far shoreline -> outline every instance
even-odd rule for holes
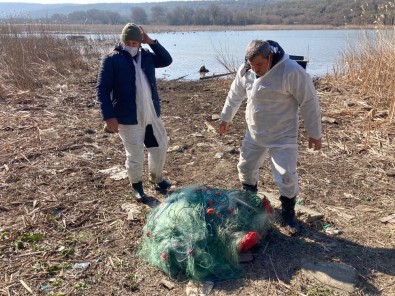
[[[148,25],[142,26],[151,32],[159,33],[170,32],[181,32],[204,31],[249,31],[272,30],[353,30],[357,29],[364,30],[374,29],[376,26],[351,26],[347,25],[343,26],[319,25],[265,25],[260,25],[233,26],[160,26]]]
[[[230,26],[180,26],[158,25],[142,25],[145,31],[151,33],[166,33],[189,32],[220,31],[249,31],[272,30],[369,30],[377,28],[373,25],[358,26],[354,25],[335,26],[327,25],[265,25]],[[40,32],[46,31],[69,34],[118,34],[120,33],[124,25],[102,25],[80,24],[46,24],[40,23],[38,24],[32,23],[26,24],[14,24],[24,29],[26,27],[33,31]],[[2,32],[1,28],[0,24],[0,32]],[[392,26],[387,28],[393,28]]]

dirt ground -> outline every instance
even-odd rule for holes
[[[36,92],[3,93],[0,102],[0,268],[0,295],[175,295],[185,295],[187,282],[175,282],[172,290],[161,284],[162,279],[170,280],[165,274],[141,261],[135,254],[144,223],[144,214],[166,197],[155,191],[147,179],[143,182],[152,200],[137,221],[127,220],[127,212],[120,207],[125,203],[135,204],[127,179],[115,180],[98,171],[124,164],[125,158],[122,144],[117,134],[103,133],[99,106],[95,96],[96,71],[89,74],[77,74],[66,84],[54,84]],[[322,152],[316,153],[308,150],[306,136],[302,123],[300,127],[300,155],[299,168],[301,192],[299,197],[302,203],[322,213],[325,217],[315,222],[302,221],[302,234],[296,237],[289,237],[275,220],[268,236],[251,251],[254,260],[240,265],[244,273],[242,278],[232,281],[215,283],[210,295],[395,295],[395,228],[392,222],[383,223],[380,219],[395,213],[395,171],[394,124],[385,123],[386,112],[376,113],[371,122],[369,146],[365,145],[368,113],[372,109],[364,98],[356,97],[351,90],[343,89],[322,80],[316,82],[323,115],[324,139]],[[211,79],[198,81],[159,81],[158,86],[162,107],[162,113],[169,137],[169,151],[165,169],[174,189],[193,184],[207,184],[215,187],[240,189],[236,168],[239,150],[245,129],[244,108],[240,109],[227,135],[220,137],[217,132],[219,122],[216,116],[220,114],[231,80]],[[303,261],[318,261],[344,263],[355,268],[359,277],[359,282],[354,292],[349,293],[326,286],[306,275],[301,268]],[[278,195],[266,160],[261,172],[259,189]],[[341,235],[329,234],[324,230],[327,225],[341,229]]]

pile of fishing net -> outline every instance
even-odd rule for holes
[[[266,198],[262,198],[255,194],[237,190],[227,190],[203,186],[190,186],[178,190],[172,193],[157,207],[148,215],[146,224],[143,229],[143,235],[138,252],[145,261],[158,268],[174,279],[190,279],[200,281],[211,280],[215,281],[236,278],[241,275],[238,262],[240,252],[244,252],[259,243],[263,239],[271,225],[270,219],[272,211],[270,204]]]

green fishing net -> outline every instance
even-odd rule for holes
[[[213,281],[237,278],[241,275],[238,263],[239,253],[247,250],[258,243],[266,234],[271,225],[270,218],[272,210],[269,203],[265,197],[262,198],[255,194],[237,190],[226,190],[204,186],[191,186],[177,190],[169,195],[164,202],[152,210],[143,229],[143,236],[137,252],[145,261],[158,268],[174,279],[190,279],[198,281],[213,280]]]

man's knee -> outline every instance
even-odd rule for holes
[[[292,197],[296,195],[297,195],[299,189],[298,182],[298,174],[295,172],[291,173],[287,172],[285,174],[281,175],[281,177],[280,178],[276,180],[277,185],[282,196],[283,195],[288,197]]]

